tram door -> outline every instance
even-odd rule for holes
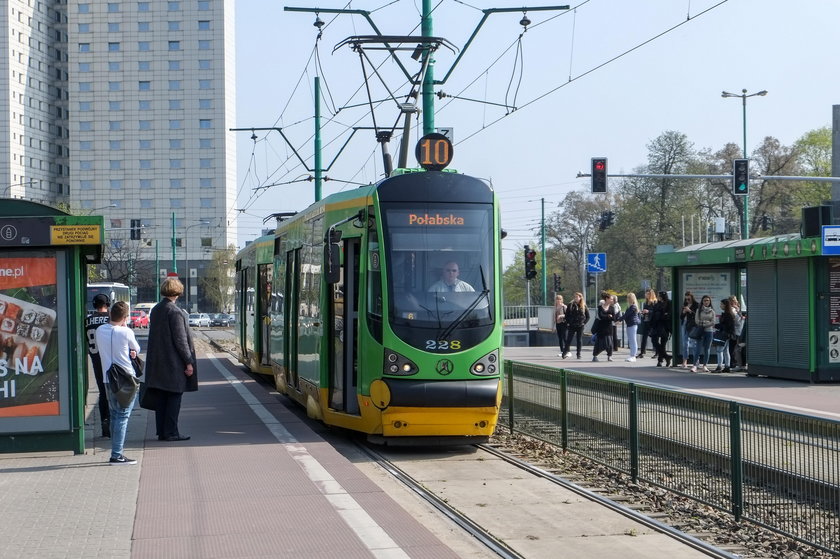
[[[283,363],[286,374],[287,385],[298,391],[298,353],[297,342],[298,338],[300,287],[299,281],[300,275],[300,250],[296,249],[287,252],[284,283],[286,296],[284,302],[285,330],[283,340]]]
[[[259,271],[259,275],[258,279],[260,287],[259,292],[260,296],[258,312],[259,316],[259,326],[260,336],[258,353],[260,357],[260,364],[267,366],[271,365],[270,358],[270,337],[271,327],[270,304],[272,293],[272,284],[273,266],[270,264],[258,266]]]
[[[357,357],[358,307],[360,253],[360,238],[345,238],[343,248],[344,258],[339,281],[332,285],[331,318],[331,338],[332,357],[330,361],[329,390],[330,408],[350,414],[360,414],[357,396]]]

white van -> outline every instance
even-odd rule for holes
[[[138,303],[134,305],[134,310],[140,310],[145,312],[149,316],[151,321],[150,315],[152,308],[158,303]]]

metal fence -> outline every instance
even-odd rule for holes
[[[835,554],[840,554],[840,422],[812,417],[565,370],[505,360],[505,386],[501,422],[513,430],[534,436],[644,481],[733,514],[736,520],[747,520]]]

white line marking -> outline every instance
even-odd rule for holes
[[[256,398],[237,378],[224,368],[215,356],[207,354],[211,362],[270,431],[285,448],[319,490],[365,546],[377,557],[383,559],[396,559],[409,557],[359,504],[299,442]]]

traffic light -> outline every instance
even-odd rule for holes
[[[533,279],[537,276],[536,265],[536,252],[527,245],[525,245],[524,250],[524,259],[525,279]]]
[[[733,159],[733,194],[738,195],[749,195],[749,159]]]
[[[557,274],[555,272],[554,277],[554,292],[558,292],[562,291],[561,281],[561,277]]]
[[[603,157],[599,158],[591,158],[591,185],[592,193],[606,193],[607,189],[607,158]]]
[[[586,283],[587,287],[594,287],[596,278],[595,279],[595,274],[589,273],[587,273],[587,281]]]
[[[610,226],[614,224],[614,220],[615,214],[611,211],[603,211],[601,215],[599,222],[599,230],[604,231]]]
[[[131,219],[130,221],[131,225],[130,230],[130,240],[141,240],[141,219]]]

